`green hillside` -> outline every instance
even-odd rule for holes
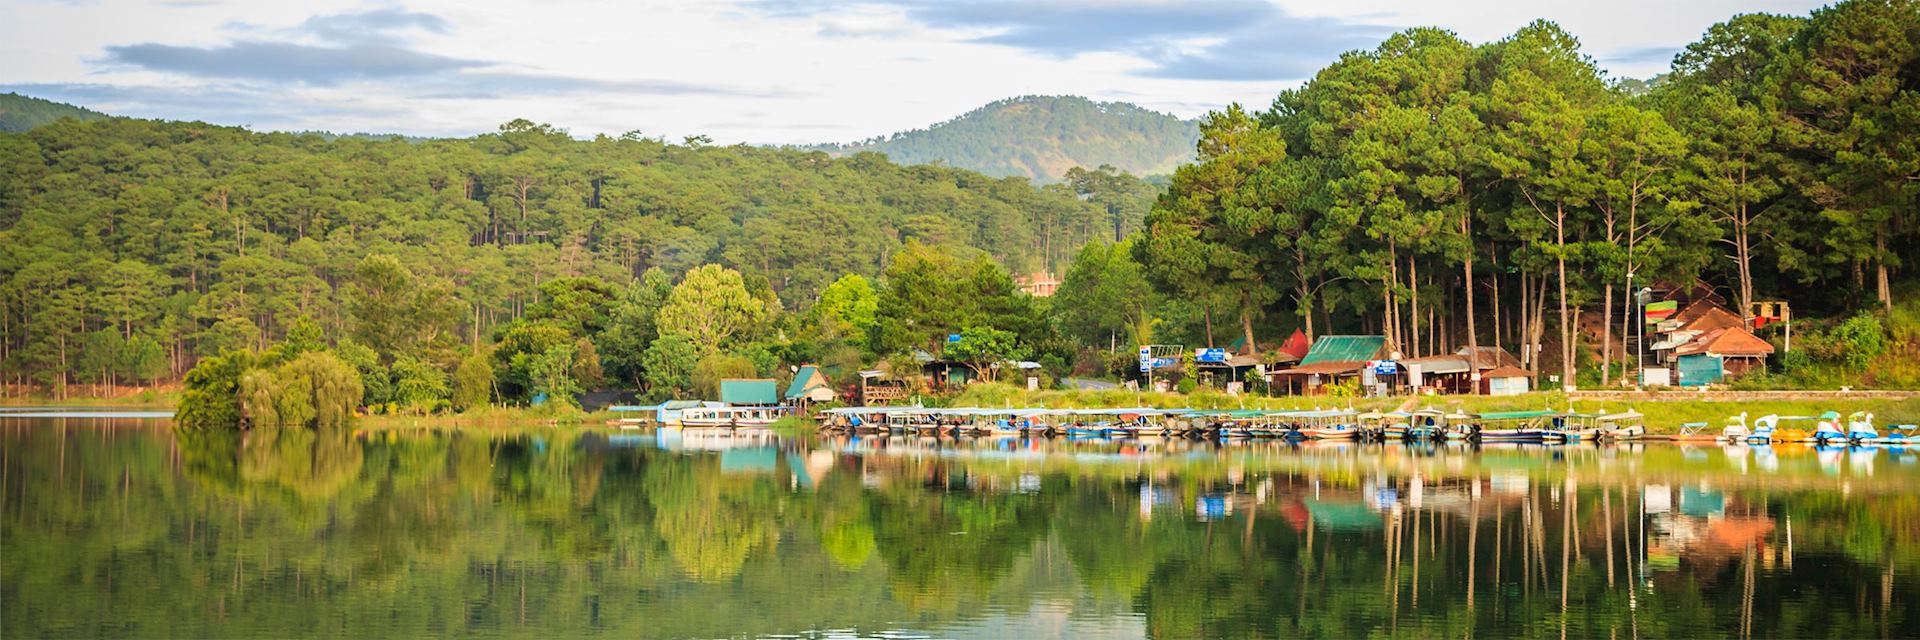
[[[12,93],[0,94],[0,132],[22,132],[64,118],[83,120],[103,119],[111,116],[80,107]]]
[[[932,126],[853,143],[824,145],[816,147],[840,155],[861,151],[878,151],[903,164],[940,163],[996,176],[1021,176],[1049,182],[1058,180],[1072,167],[1112,166],[1135,175],[1164,174],[1192,158],[1194,141],[1198,138],[1197,123],[1122,102],[1097,102],[1077,96],[1025,96],[997,101],[947,121]]]

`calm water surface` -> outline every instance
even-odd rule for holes
[[[1920,636],[1920,472],[1914,450],[1649,446],[1496,448],[997,440],[673,438],[589,429],[535,429],[502,433],[419,431],[237,436],[173,431],[164,420],[0,417],[0,634],[9,637],[578,637],[966,637],[1841,637]]]

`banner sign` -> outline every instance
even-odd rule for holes
[[[1379,361],[1374,361],[1372,365],[1372,371],[1377,375],[1392,375],[1398,373],[1399,367],[1397,362],[1389,360],[1383,360]]]
[[[1196,361],[1203,363],[1225,363],[1228,359],[1228,354],[1225,349],[1213,348],[1196,350]]]
[[[1645,313],[1645,323],[1650,324],[1655,324],[1672,316],[1677,312],[1677,301],[1670,300],[1648,304],[1644,307]]]

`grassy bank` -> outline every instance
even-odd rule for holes
[[[950,406],[1078,408],[1161,407],[1280,409],[1350,408],[1364,411],[1430,407],[1471,412],[1538,409],[1569,409],[1589,413],[1622,411],[1629,408],[1646,415],[1649,429],[1656,433],[1674,433],[1686,422],[1706,422],[1717,427],[1729,416],[1746,411],[1751,418],[1773,413],[1783,415],[1816,415],[1830,409],[1844,414],[1859,410],[1874,412],[1877,424],[1920,423],[1920,398],[1898,399],[1869,398],[1839,399],[1812,396],[1802,399],[1737,400],[1693,393],[1664,395],[1641,399],[1571,399],[1563,392],[1539,392],[1509,397],[1455,396],[1377,398],[1285,397],[1230,396],[1222,393],[1202,392],[1191,394],[1115,391],[1029,391],[1003,383],[970,386],[963,394],[939,402]]]

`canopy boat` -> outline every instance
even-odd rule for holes
[[[1599,439],[1605,441],[1624,441],[1640,439],[1646,435],[1646,429],[1643,415],[1630,409],[1624,412],[1600,415],[1595,420],[1599,433]]]
[[[1482,413],[1477,416],[1478,428],[1476,434],[1481,442],[1542,442],[1548,429],[1549,421],[1560,414],[1551,410],[1535,410],[1528,411],[1492,412]]]
[[[1470,439],[1475,431],[1471,415],[1458,412],[1444,415],[1443,437],[1448,441],[1462,441]]]
[[[759,406],[753,407],[729,406],[727,407],[703,407],[686,409],[681,413],[680,426],[692,428],[707,427],[765,427],[792,413],[792,407],[780,406]]]
[[[1405,435],[1406,439],[1430,441],[1441,439],[1444,432],[1445,414],[1437,409],[1423,409],[1413,413]]]
[[[1384,441],[1400,441],[1407,438],[1410,425],[1411,414],[1404,412],[1396,411],[1383,414],[1379,422],[1380,426],[1379,431],[1380,439]]]
[[[1849,415],[1847,439],[1855,443],[1876,443],[1882,438],[1873,425],[1873,414],[1865,411],[1856,411]]]
[[[1818,420],[1813,436],[1815,442],[1821,444],[1846,444],[1849,439],[1845,428],[1841,423],[1840,414],[1836,411],[1829,410],[1821,414]]]
[[[1350,410],[1318,410],[1286,413],[1285,417],[1292,420],[1296,426],[1296,431],[1303,437],[1314,440],[1352,440],[1359,434],[1355,413]]]
[[[1548,422],[1546,430],[1542,435],[1544,442],[1590,442],[1598,440],[1602,430],[1594,423],[1597,416],[1568,412],[1552,417]]]

